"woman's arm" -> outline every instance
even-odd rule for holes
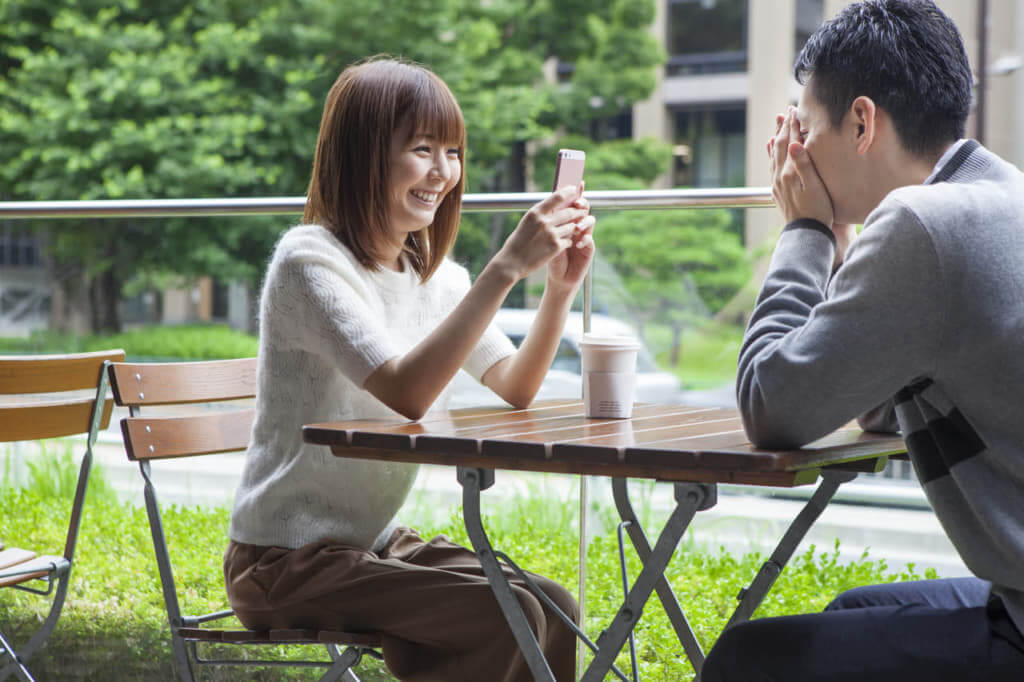
[[[369,375],[363,387],[392,409],[413,420],[421,418],[474,349],[513,285],[521,278],[557,257],[573,244],[574,233],[592,228],[593,218],[588,215],[589,209],[572,203],[580,188],[565,188],[553,194],[530,209],[502,248],[488,264],[460,303],[432,333],[406,354],[386,362]]]
[[[589,217],[585,227],[581,225],[578,238],[574,238],[575,245],[561,253],[549,263],[546,287],[533,324],[517,352],[496,363],[482,376],[482,382],[510,404],[520,408],[528,406],[541,386],[560,343],[569,309],[584,278],[594,253],[594,245],[592,237],[593,217]]]

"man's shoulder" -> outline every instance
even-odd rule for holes
[[[974,214],[982,215],[991,210],[1018,210],[1019,201],[1024,188],[1024,176],[1018,168],[985,148],[975,144],[967,156],[948,169],[948,174],[942,181],[926,184],[904,186],[891,191],[879,205],[878,210],[909,210],[927,222],[957,219]]]
[[[960,222],[973,216],[982,216],[999,206],[1018,201],[1017,192],[1002,182],[983,177],[969,182],[945,182],[901,187],[891,191],[871,214],[869,221],[883,217],[902,219],[914,219],[927,226],[951,222]],[[1018,187],[1024,188],[1021,184],[1017,183]]]

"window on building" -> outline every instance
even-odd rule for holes
[[[38,236],[23,229],[16,229],[9,227],[0,227],[0,266],[42,267],[42,262],[40,244],[40,240]]]
[[[594,119],[590,124],[590,135],[592,139],[604,141],[619,139],[631,139],[633,135],[633,113],[632,108],[625,108],[620,114]]]
[[[707,73],[740,72],[747,70],[747,0],[668,0],[668,47],[670,55],[666,67],[667,75],[683,75]]]
[[[673,185],[685,187],[730,187],[743,186],[745,182],[745,105],[741,103],[713,108],[679,110],[674,113],[675,135]]]
[[[798,54],[810,36],[822,22],[824,14],[824,0],[797,0],[795,21],[796,25],[795,36],[795,53]]]

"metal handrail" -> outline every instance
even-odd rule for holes
[[[152,217],[219,216],[238,215],[285,215],[302,213],[306,197],[259,197],[255,198],[218,198],[60,201],[22,201],[0,202],[0,219]],[[593,208],[627,210],[699,208],[747,208],[773,206],[769,187],[747,188],[673,189],[619,191],[587,191],[586,196]],[[463,212],[496,212],[526,210],[549,194],[542,192],[467,194],[463,196]]]

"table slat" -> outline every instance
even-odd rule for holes
[[[332,446],[338,456],[417,462],[572,473],[718,482],[751,482],[764,485],[795,485],[815,479],[821,466],[844,465],[873,470],[879,466],[880,458],[906,451],[899,436],[865,433],[855,426],[844,428],[798,450],[776,451],[756,448],[748,440],[736,410],[673,405],[636,404],[632,420],[585,419],[581,401],[545,401],[523,410],[507,408],[476,408],[432,414],[417,423],[395,419],[358,420],[305,426],[306,441]]]

